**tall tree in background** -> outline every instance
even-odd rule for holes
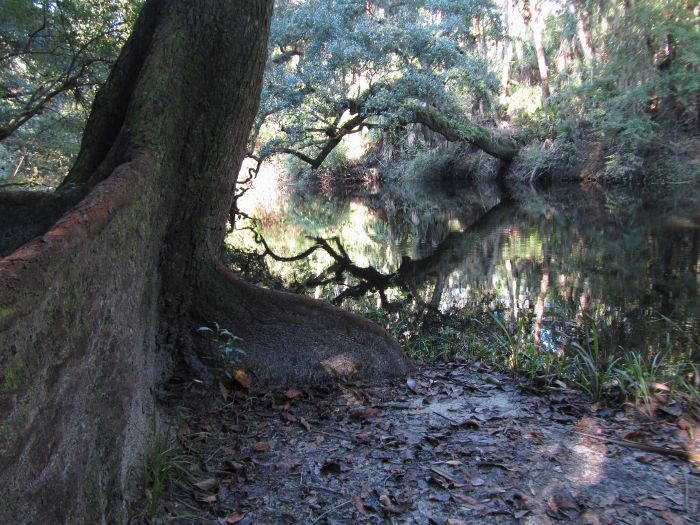
[[[541,7],[541,0],[524,0],[522,8],[524,22],[530,29],[534,46],[542,92],[542,98],[544,104],[550,96],[550,78],[548,62],[543,42],[545,27],[545,19]]]
[[[408,367],[398,344],[375,324],[310,299],[259,289],[234,277],[217,259],[225,232],[225,223],[251,123],[257,112],[272,0],[148,0],[133,33],[94,104],[78,158],[62,189],[52,194],[0,194],[0,202],[10,210],[18,201],[54,208],[64,215],[42,237],[29,240],[0,261],[0,485],[3,489],[0,523],[88,523],[125,521],[123,493],[151,426],[152,390],[158,372],[170,361],[196,363],[196,349],[206,343],[194,334],[198,325],[219,323],[245,339],[246,367],[256,370],[258,382],[306,381],[345,371],[369,378],[404,372]]]

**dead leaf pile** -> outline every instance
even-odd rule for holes
[[[593,407],[577,393],[559,387],[548,395],[530,395],[508,378],[479,363],[453,363],[423,371],[409,379],[378,386],[347,383],[341,386],[290,388],[277,392],[251,393],[227,403],[216,391],[188,392],[189,407],[177,433],[182,448],[195,459],[189,472],[191,489],[176,489],[160,507],[171,523],[268,524],[357,524],[408,523],[439,525],[484,524],[694,524],[700,515],[700,471],[692,462],[653,453],[654,448],[696,451],[697,425],[668,410],[652,421],[633,410]],[[613,440],[647,443],[646,451],[622,446]]]

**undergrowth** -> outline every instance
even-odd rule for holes
[[[685,404],[686,411],[700,417],[700,368],[698,364],[670,359],[666,348],[645,354],[620,348],[610,351],[604,348],[599,328],[593,322],[581,337],[562,348],[552,348],[535,342],[532,316],[525,315],[515,322],[510,322],[502,311],[490,310],[482,305],[476,309],[443,313],[432,310],[417,313],[401,312],[393,315],[365,308],[364,315],[387,327],[400,342],[411,359],[426,364],[452,360],[456,358],[482,360],[497,369],[507,372],[536,386],[543,387],[562,382],[588,394],[593,401],[630,402],[649,411],[656,405],[678,400]],[[673,330],[681,338],[689,337],[675,325],[667,324],[671,331],[667,337],[669,349]]]
[[[372,297],[357,298],[349,307],[353,311],[387,328],[400,343],[409,358],[416,362],[428,364],[460,358],[481,360],[494,368],[508,372],[539,387],[546,387],[558,381],[583,391],[595,401],[630,402],[649,410],[657,403],[665,403],[679,398],[689,412],[700,418],[700,366],[689,356],[700,354],[697,339],[668,317],[658,315],[666,334],[666,346],[641,352],[634,349],[605,348],[600,329],[592,319],[585,320],[587,328],[563,345],[537,342],[535,337],[533,312],[528,312],[513,321],[506,310],[492,297],[487,294],[479,302],[462,309],[444,312],[426,306],[417,309],[409,294],[399,295],[389,310],[379,306]],[[261,273],[257,267],[255,282],[264,282],[272,288],[282,288],[265,265],[264,260],[257,261],[265,267]],[[681,361],[672,350],[680,342],[690,350]]]
[[[180,452],[171,442],[169,429],[164,431],[160,429],[154,416],[152,437],[151,444],[144,455],[141,468],[142,482],[146,502],[145,517],[146,523],[154,516],[163,495],[175,485],[177,481],[186,476],[188,465],[192,462],[191,458]]]

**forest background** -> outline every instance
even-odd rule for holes
[[[697,2],[683,0],[517,1],[379,0],[371,2],[353,0],[331,1],[276,1],[261,108],[250,139],[249,155],[256,174],[260,163],[281,153],[294,173],[315,167],[335,171],[348,165],[348,139],[360,133],[363,150],[393,161],[409,161],[402,171],[418,173],[473,162],[483,151],[510,164],[509,176],[519,180],[578,178],[625,184],[691,181],[698,173],[700,110],[700,8]],[[127,0],[78,0],[44,1],[8,0],[0,8],[0,184],[5,188],[55,188],[64,178],[79,148],[82,131],[97,89],[103,84],[142,4]]]

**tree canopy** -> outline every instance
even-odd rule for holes
[[[28,155],[35,154],[39,157],[63,158],[65,163],[77,150],[78,142],[75,137],[81,131],[97,90],[105,81],[111,66],[130,32],[142,1],[129,0],[47,1],[8,0],[0,5],[0,125],[0,140],[7,153],[21,165]]]
[[[365,143],[398,146],[409,158],[423,147],[406,140],[412,130],[449,142],[470,143],[509,163],[517,156],[513,176],[592,174],[607,181],[627,182],[651,176],[644,168],[645,159],[671,151],[680,156],[693,147],[682,138],[695,133],[700,119],[699,83],[700,14],[696,5],[681,0],[589,1],[476,0],[452,1],[277,0],[260,111],[250,139],[249,154],[258,161],[277,154],[290,154],[313,169],[328,164],[328,157],[341,159],[345,136],[361,134]],[[102,84],[140,5],[140,0],[39,1],[9,0],[0,7],[0,95],[4,100],[0,113],[0,177],[13,184],[31,181],[56,186],[77,153],[80,134],[97,87]]]
[[[263,158],[273,153],[290,153],[317,168],[345,136],[366,129],[394,131],[412,123],[421,123],[453,140],[487,141],[488,132],[469,122],[474,106],[489,105],[498,88],[497,78],[490,70],[484,47],[500,37],[500,22],[494,4],[480,0],[459,2],[442,1],[368,2],[341,0],[326,2],[311,0],[307,2],[278,1],[270,42],[270,53],[257,129],[266,126],[261,135],[253,135],[257,142],[255,155]]]

